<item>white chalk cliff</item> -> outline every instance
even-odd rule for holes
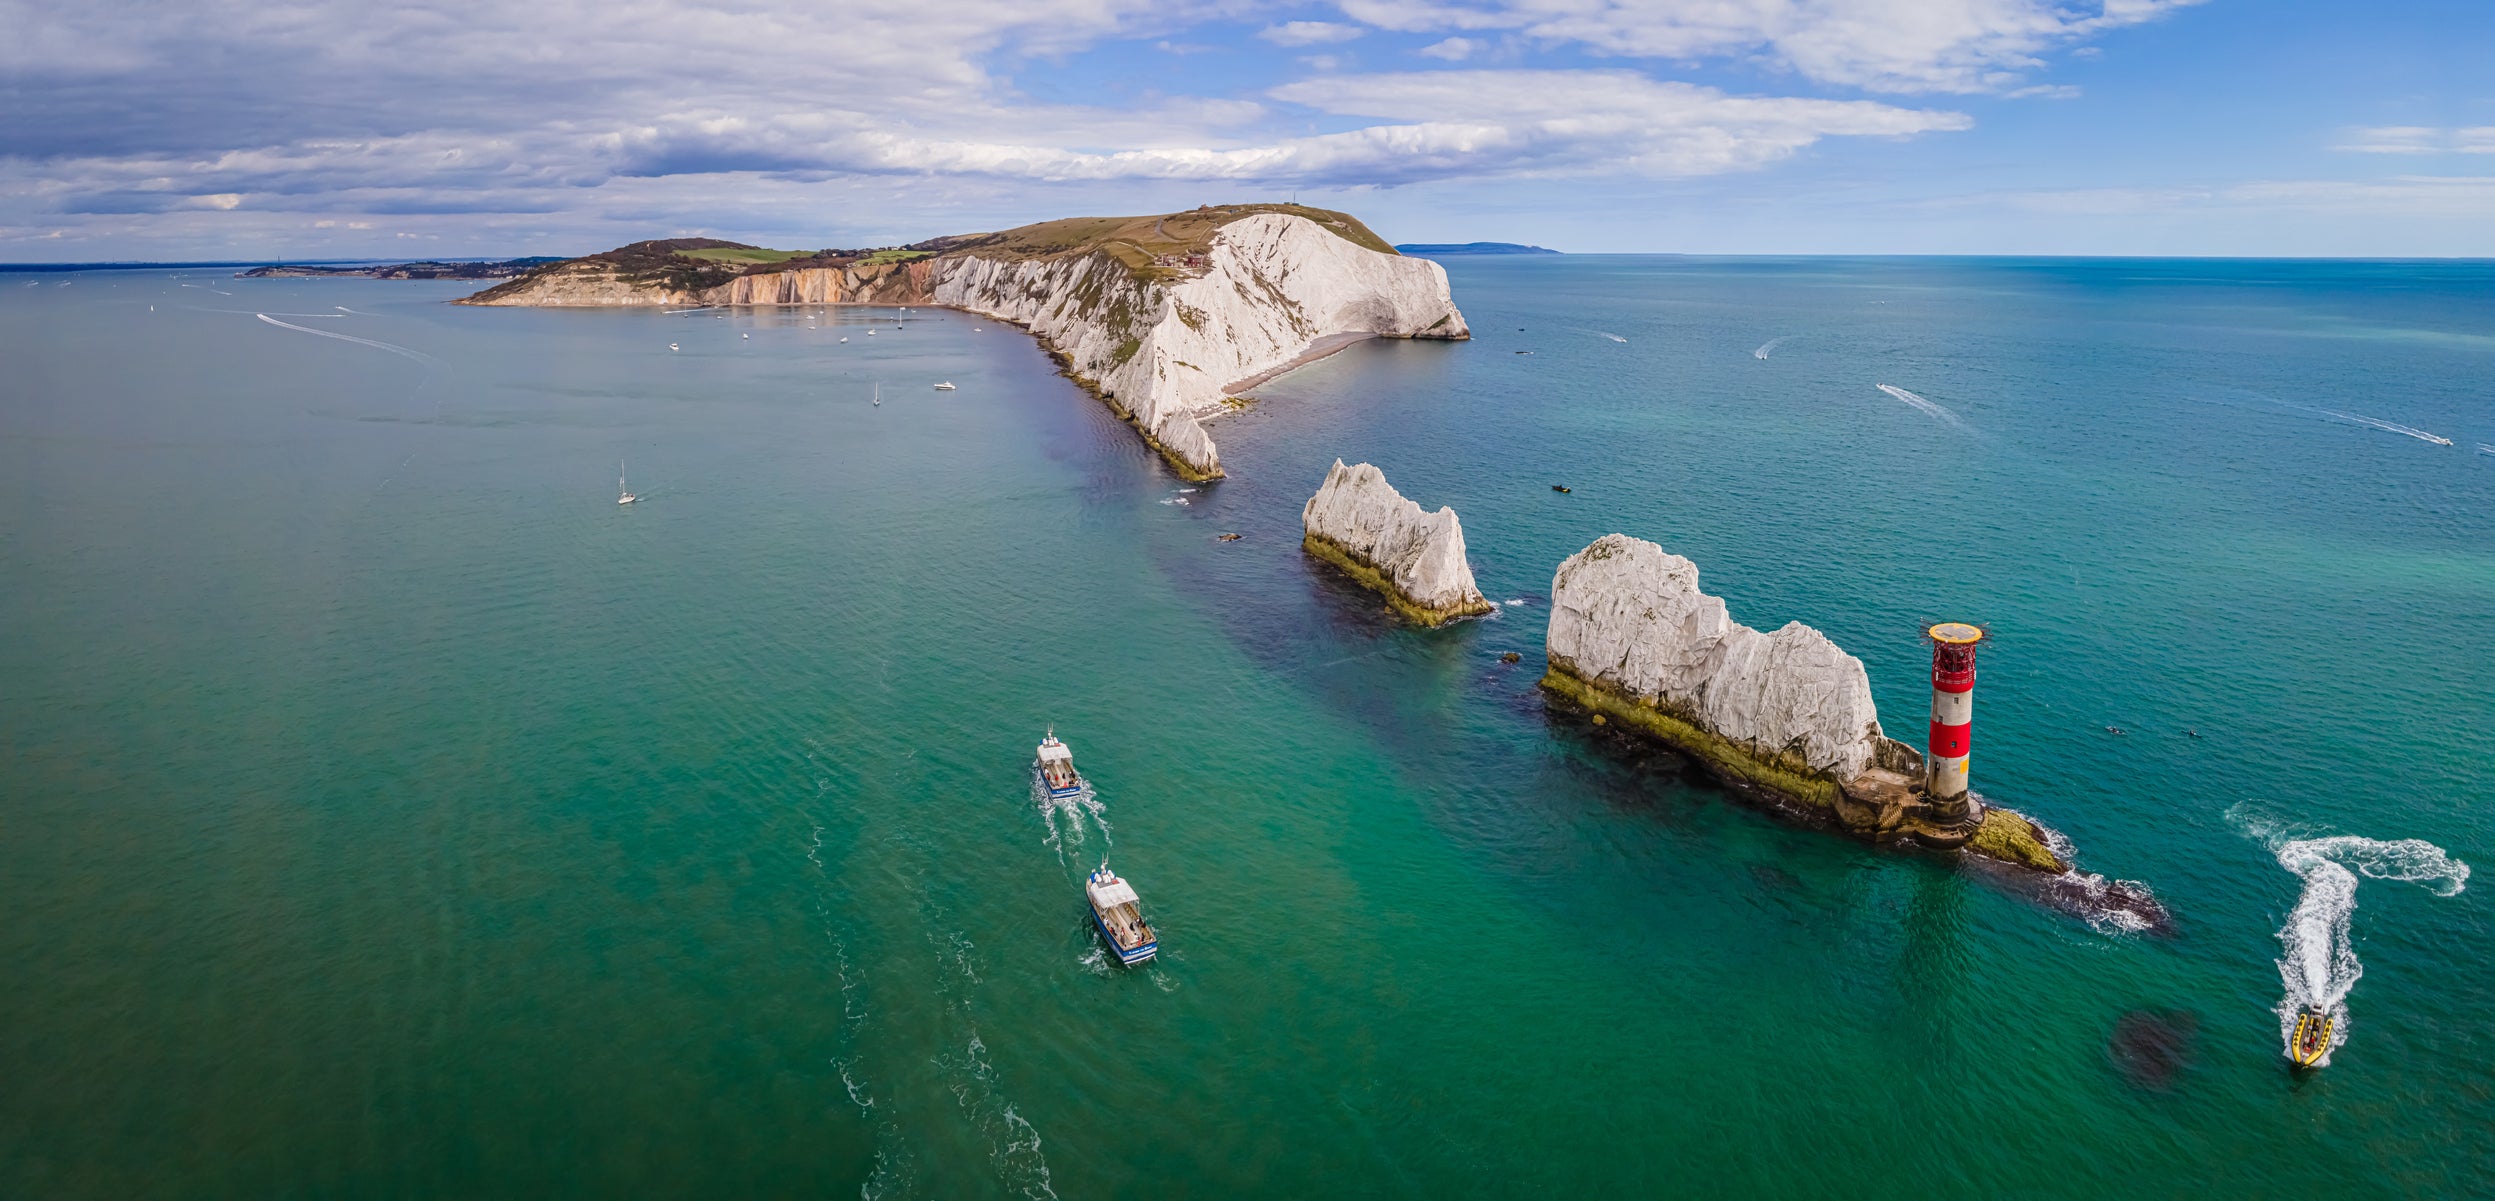
[[[1320,539],[1374,572],[1408,604],[1433,618],[1488,612],[1491,607],[1477,587],[1468,562],[1460,522],[1449,506],[1429,513],[1390,486],[1379,469],[1365,462],[1348,467],[1338,458],[1320,488],[1303,508],[1303,530],[1310,539]]]
[[[1074,378],[1096,389],[1185,475],[1205,479],[1222,474],[1218,454],[1200,419],[1223,409],[1223,401],[1296,364],[1362,337],[1465,339],[1470,334],[1438,263],[1396,254],[1349,215],[1314,209],[1207,208],[1155,218],[1076,218],[994,233],[935,239],[899,258],[846,250],[751,265],[705,253],[759,249],[707,239],[662,239],[545,267],[462,300],[464,304],[517,306],[941,304],[1026,326],[1054,349]]]
[[[1732,621],[1722,599],[1699,591],[1699,571],[1691,561],[1640,539],[1611,533],[1561,563],[1554,578],[1546,648],[1553,667],[1637,698],[1770,759],[1789,756],[1842,785],[1873,765],[1882,736],[1864,666],[1815,629],[1795,621],[1767,634]]]
[[[1444,269],[1434,262],[1366,249],[1300,215],[1261,213],[1226,224],[1213,236],[1198,274],[1172,281],[1142,279],[1108,252],[1053,259],[990,259],[971,249],[936,263],[933,300],[1026,325],[1068,357],[1070,369],[1114,401],[1163,452],[1198,476],[1220,474],[1218,453],[1200,421],[1246,381],[1289,364],[1324,338],[1348,334],[1411,338],[1467,339],[1470,331],[1453,302]]]

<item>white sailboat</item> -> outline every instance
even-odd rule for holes
[[[874,385],[873,404],[880,407],[880,383],[879,381]]]
[[[617,503],[621,505],[634,503],[638,498],[626,488],[626,481],[624,461],[619,458],[619,495]]]

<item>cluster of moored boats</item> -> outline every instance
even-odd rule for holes
[[[1086,880],[1085,893],[1097,931],[1122,964],[1130,966],[1152,960],[1157,955],[1157,934],[1141,915],[1139,895],[1131,884],[1118,876],[1104,861]],[[1071,749],[1054,735],[1052,727],[1038,746],[1035,767],[1050,803],[1081,797],[1088,786],[1074,767]]]

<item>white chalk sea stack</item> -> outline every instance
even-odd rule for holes
[[[1199,478],[1221,474],[1218,452],[1200,419],[1222,411],[1222,401],[1259,376],[1286,366],[1320,342],[1340,335],[1464,339],[1470,332],[1454,304],[1444,269],[1430,260],[1383,253],[1353,243],[1305,217],[1267,212],[1231,222],[1212,237],[1201,274],[1171,282],[1142,280],[1109,254],[1037,261],[983,258],[975,250],[942,262],[933,281],[934,301],[1026,325],[1065,355],[1072,370],[1117,404],[1164,454]]]
[[[1795,621],[1767,634],[1730,620],[1724,600],[1701,592],[1695,563],[1644,540],[1611,533],[1564,561],[1555,573],[1546,647],[1551,665],[1591,684],[1618,691],[1735,744],[1762,760],[1798,767],[1840,786],[1873,765],[1883,737],[1863,664],[1815,629]]]
[[[1429,624],[1493,610],[1477,587],[1468,562],[1460,521],[1449,506],[1428,512],[1389,485],[1380,469],[1365,462],[1348,467],[1338,458],[1318,491],[1303,507],[1304,546],[1343,567],[1364,584],[1385,594],[1399,612]]]

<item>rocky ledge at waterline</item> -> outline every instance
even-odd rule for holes
[[[1301,205],[1220,205],[1160,216],[1070,219],[873,250],[777,251],[706,239],[648,242],[552,265],[462,301],[482,306],[941,304],[1023,326],[1041,339],[1070,377],[1103,398],[1186,478],[1199,481],[1223,475],[1217,450],[1202,422],[1224,411],[1226,401],[1289,368],[1364,337],[1466,340],[1470,331],[1453,302],[1444,269],[1426,259],[1405,257],[1350,215]]]
[[[1939,822],[1916,786],[1923,765],[1920,752],[1883,735],[1863,665],[1817,630],[1795,621],[1767,634],[1732,621],[1723,600],[1701,592],[1694,563],[1643,540],[1611,533],[1562,563],[1553,579],[1544,688],[1619,726],[1652,736],[1691,756],[1730,785],[1783,803],[1778,807],[1879,840],[1966,851],[2037,871],[2062,874],[2070,869],[2035,823],[2008,809],[1986,805],[1974,821]]]
[[[1481,595],[1468,565],[1461,525],[1451,507],[1428,512],[1390,486],[1379,469],[1365,462],[1348,467],[1338,458],[1320,488],[1303,508],[1304,549],[1340,568],[1362,584],[1384,595],[1395,611],[1424,625],[1438,625],[1455,618],[1490,613],[1494,607]]]

